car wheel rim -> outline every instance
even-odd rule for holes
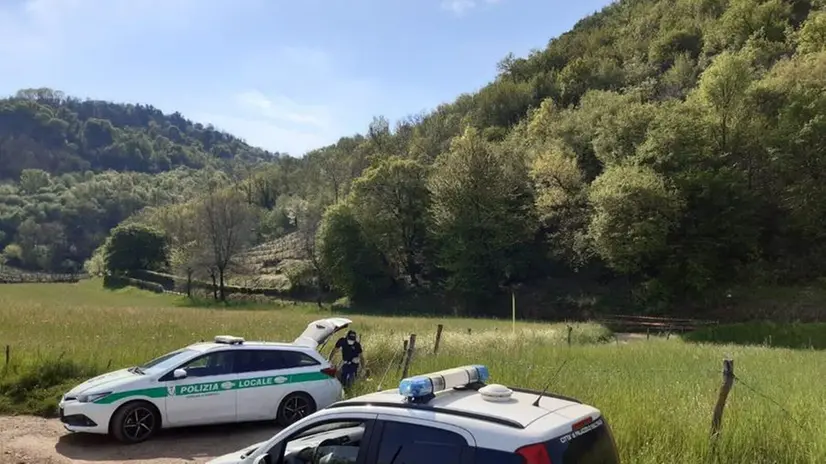
[[[123,433],[131,440],[140,440],[149,436],[153,431],[155,427],[155,417],[153,413],[146,408],[139,407],[132,410],[127,414],[123,424]]]
[[[304,397],[294,397],[287,400],[284,407],[284,415],[287,420],[291,422],[294,422],[308,415],[309,409],[309,403]]]

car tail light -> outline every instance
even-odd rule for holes
[[[552,464],[546,448],[543,443],[536,443],[538,444],[529,445],[519,448],[516,453],[524,458],[526,464]]]
[[[322,373],[331,377],[331,378],[335,378],[336,376],[337,371],[335,367],[328,367],[321,370]]]
[[[576,431],[592,423],[593,419],[590,417],[585,417],[587,418],[581,420],[577,422],[572,425],[572,431]]]

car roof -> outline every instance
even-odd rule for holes
[[[206,352],[218,349],[240,349],[261,348],[268,349],[287,348],[298,351],[307,352],[313,352],[314,350],[306,346],[291,343],[277,342],[251,341],[244,341],[243,343],[235,344],[208,342],[202,342],[191,344],[185,348],[201,352]]]
[[[579,401],[546,393],[540,401],[539,406],[533,405],[540,393],[511,387],[513,391],[508,402],[498,402],[487,400],[475,389],[455,389],[438,392],[435,397],[423,405],[410,405],[397,389],[381,391],[338,402],[337,407],[372,405],[379,408],[383,407],[393,410],[408,408],[412,410],[431,410],[448,414],[452,413],[466,417],[478,416],[478,420],[493,422],[526,428],[537,421],[550,415],[559,416],[552,423],[568,423],[572,419],[561,411],[566,408],[584,406]]]

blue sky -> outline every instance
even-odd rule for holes
[[[297,155],[336,141],[340,137],[365,131],[373,115],[386,115],[391,121],[453,100],[460,93],[474,91],[496,77],[496,65],[509,51],[523,57],[533,48],[544,48],[549,39],[569,30],[577,20],[606,6],[611,0],[85,0],[0,0],[0,94],[9,95],[21,88],[48,86],[78,97],[151,104],[167,112],[179,111],[192,120],[212,124],[263,148]]]

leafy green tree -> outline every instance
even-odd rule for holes
[[[511,275],[517,275],[525,264],[508,259],[518,254],[523,246],[532,239],[536,224],[531,221],[533,200],[528,193],[529,180],[526,166],[523,160],[513,154],[497,151],[472,128],[467,128],[461,137],[455,139],[450,150],[438,159],[429,182],[432,198],[433,231],[439,247],[438,266],[447,273],[445,285],[448,292],[457,296],[459,304],[466,308],[490,298]]]
[[[393,157],[380,162],[377,166],[370,168],[359,178],[354,181],[349,201],[367,239],[377,247],[394,268],[397,275],[407,277],[414,286],[419,284],[426,263],[428,239],[427,233],[428,223],[429,193],[427,189],[427,168],[417,162]]]
[[[162,232],[144,225],[131,224],[116,227],[108,239],[105,248],[105,255],[106,269],[111,273],[116,274],[139,270],[161,270],[168,262],[167,249],[167,240]]]
[[[369,241],[353,213],[352,208],[346,203],[339,203],[328,208],[324,215],[322,225],[319,231],[319,258],[327,279],[335,288],[354,301],[363,301],[372,299],[386,294],[393,284],[387,264],[382,258],[380,251]]]
[[[594,213],[589,228],[589,234],[597,252],[612,268],[624,273],[643,273],[648,266],[666,253],[669,246],[668,239],[680,216],[682,205],[678,193],[668,186],[665,180],[650,168],[631,165],[622,165],[609,168],[592,184],[589,197]]]

